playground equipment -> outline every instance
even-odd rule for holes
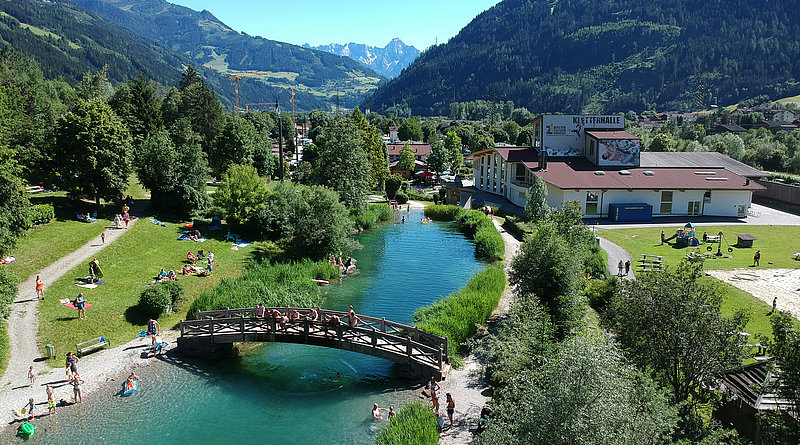
[[[722,246],[723,242],[726,245],[728,253],[733,253],[734,249],[729,243],[721,230],[716,236],[704,234],[703,236],[704,240],[703,239],[704,244],[709,243],[718,243],[717,249],[716,256],[722,256]],[[709,252],[713,252],[713,246],[709,245],[705,248]]]
[[[675,239],[675,242],[678,247],[699,246],[700,242],[695,236],[695,229],[694,225],[690,221],[682,228],[678,229],[674,235],[664,240],[667,244],[671,240]]]

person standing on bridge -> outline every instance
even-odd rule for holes
[[[357,326],[359,322],[359,318],[357,317],[355,313],[352,305],[349,306],[348,319],[348,323],[350,327],[355,327]]]
[[[263,326],[263,321],[265,317],[265,308],[263,304],[264,303],[259,303],[259,304],[256,309],[255,314],[256,318],[259,319],[259,324]]]

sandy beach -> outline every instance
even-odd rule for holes
[[[771,306],[774,297],[777,297],[776,309],[790,312],[795,318],[800,318],[800,269],[761,269],[756,267],[728,270],[712,270],[706,271],[707,274],[723,281],[751,294]]]

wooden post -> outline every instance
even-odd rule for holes
[[[444,355],[446,358],[446,360],[449,360],[449,349],[448,351],[449,343],[449,339],[448,337],[444,337]]]
[[[304,328],[304,341],[307,345],[308,342],[309,330],[309,322],[308,320],[304,320],[303,322]]]
[[[382,317],[381,322],[381,330],[382,332],[386,332],[386,318],[384,317]]]
[[[443,351],[441,347],[439,348],[438,349],[438,367],[440,371],[443,369]]]
[[[198,309],[197,314],[197,320],[200,320],[200,312]]]
[[[212,339],[213,341],[214,333],[214,320],[212,319],[210,320],[209,321],[209,332]]]
[[[372,331],[370,334],[372,337],[372,342],[371,340],[373,350],[373,354],[375,354],[376,350],[377,350],[378,336],[376,332]]]
[[[420,341],[419,340],[419,329],[416,327],[412,328],[414,329],[413,340],[416,342]]]
[[[408,362],[411,363],[412,361],[412,342],[411,338],[407,338],[406,340],[407,344],[406,345]]]
[[[245,319],[240,317],[239,322],[239,329],[242,336],[242,341],[244,341],[245,332],[244,323]]]

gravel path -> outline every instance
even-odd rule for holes
[[[618,275],[619,270],[618,265],[620,260],[624,262],[629,260],[631,263],[631,268],[629,273],[621,276],[621,278],[628,279],[635,279],[634,269],[636,265],[631,257],[630,253],[618,245],[602,237],[599,237],[600,245],[601,248],[606,251],[608,260],[608,266],[610,275]]]
[[[106,231],[106,241],[104,245],[99,235],[80,248],[34,274],[19,286],[17,297],[12,304],[11,313],[8,319],[9,351],[8,367],[0,380],[0,419],[4,416],[10,416],[10,411],[6,408],[19,409],[29,397],[34,396],[37,400],[43,398],[43,389],[34,394],[33,389],[29,388],[27,376],[29,367],[33,366],[37,376],[43,376],[36,381],[45,384],[46,376],[56,371],[56,378],[64,382],[59,370],[55,370],[48,365],[41,356],[38,344],[38,299],[35,292],[35,279],[38,274],[45,285],[45,298],[57,298],[57,296],[49,296],[46,288],[75,267],[87,261],[126,232],[126,228],[116,229],[110,225]],[[146,205],[140,202],[134,207],[143,211]],[[138,217],[132,216],[129,227],[136,223]],[[90,390],[92,385],[87,385],[84,391]],[[63,356],[62,351],[57,351],[58,355]]]
[[[445,428],[441,434],[439,443],[443,445],[468,444],[473,441],[481,409],[491,397],[491,391],[484,382],[482,376],[482,363],[475,355],[471,354],[464,359],[464,367],[450,372],[446,379],[441,382],[440,401],[443,415],[445,415],[445,394],[450,392],[456,405],[453,428],[447,428],[449,421],[445,419]],[[520,246],[520,241],[515,238],[500,225],[497,220],[493,219],[495,225],[504,240],[506,253],[505,268],[507,274],[510,269],[511,261],[518,251]],[[492,316],[493,319],[502,316],[507,313],[513,300],[513,289],[507,285],[503,295]]]

